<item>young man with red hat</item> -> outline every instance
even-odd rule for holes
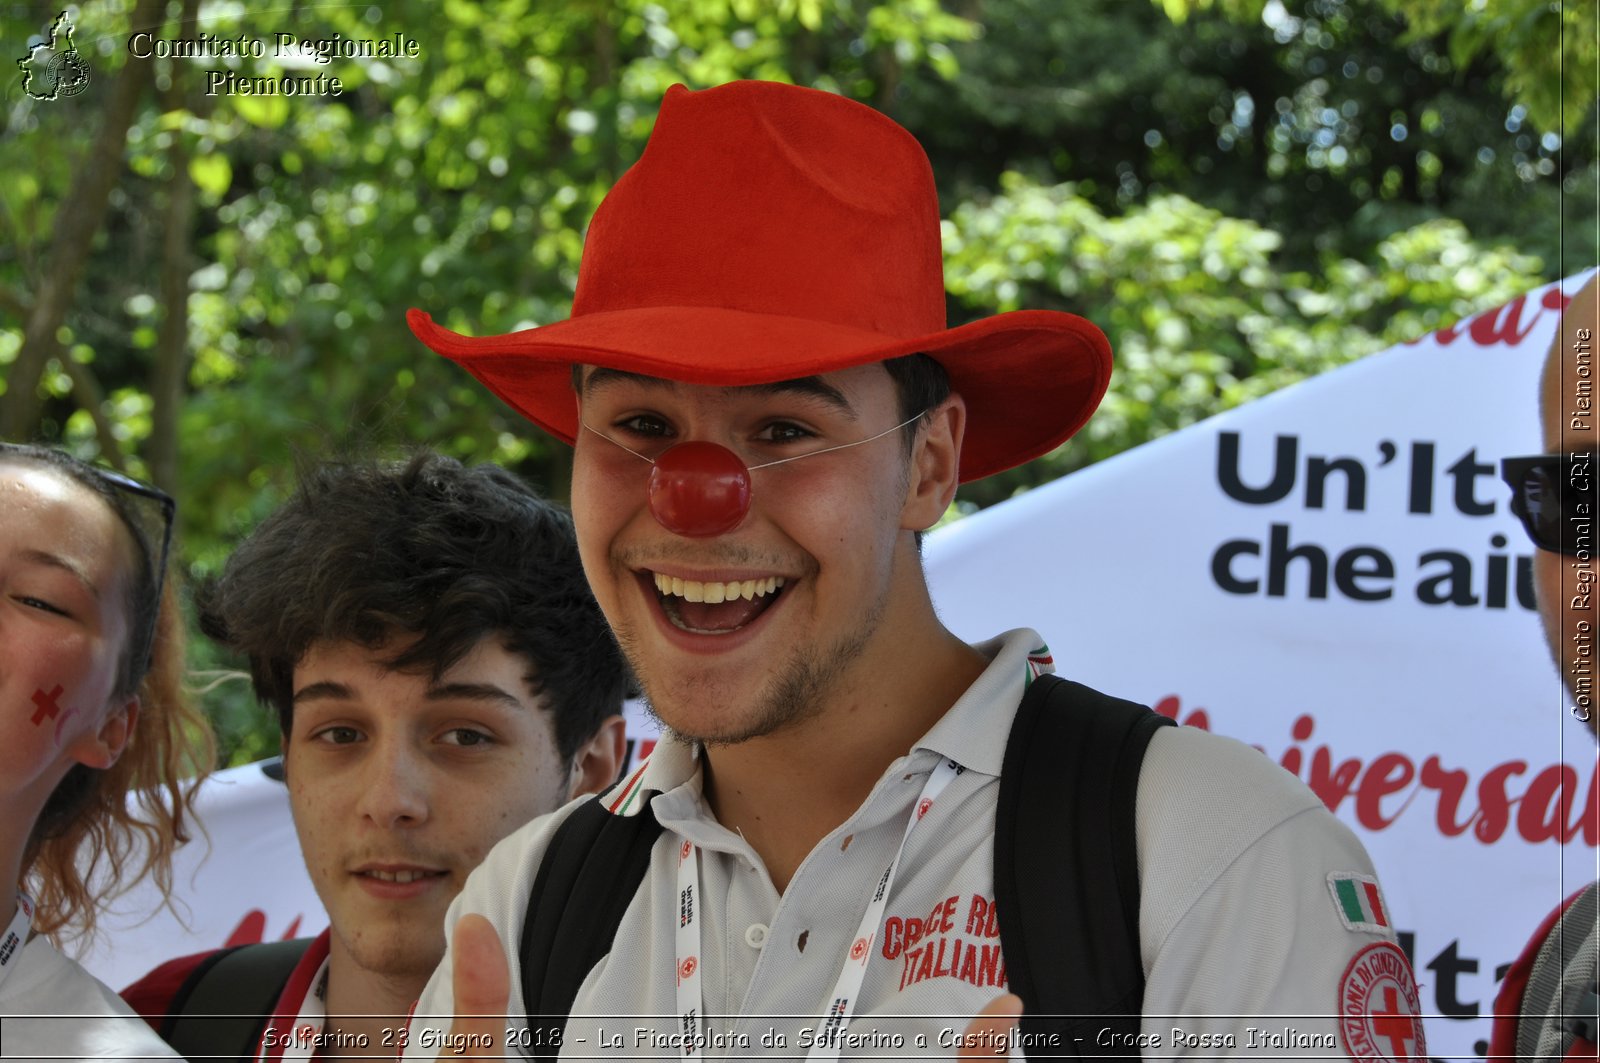
[[[1057,690],[1048,648],[1025,628],[968,646],[939,623],[922,574],[918,536],[945,512],[958,486],[1056,448],[1087,420],[1110,380],[1111,352],[1098,328],[1068,313],[1021,311],[946,330],[937,198],[925,153],[905,130],[872,109],[814,89],[747,81],[698,92],[669,90],[648,147],[594,215],[570,320],[503,336],[466,338],[412,310],[412,330],[536,423],[575,445],[573,501],[585,574],[667,733],[648,763],[595,806],[611,824],[648,816],[658,824],[637,886],[619,874],[620,908],[603,956],[576,972],[561,1055],[952,1054],[966,1020],[1016,981],[1025,950],[999,946],[1014,907],[996,892],[1000,873],[1035,853],[1059,853],[1086,876],[1105,854],[1081,847],[1067,816],[1006,849],[995,825],[1012,754],[1030,743],[1007,735],[1029,688]],[[1195,729],[1152,726],[1130,822],[1138,860],[1128,927],[1143,995],[1131,1026],[1081,1026],[1077,1045],[1022,1044],[1046,1052],[1401,1058],[1424,1054],[1415,985],[1362,846],[1302,785],[1252,748]],[[416,1010],[409,1051],[424,1057],[489,1024],[447,1017],[487,1011],[508,989],[513,1019],[495,1025],[510,1042],[476,1050],[552,1052],[545,1024],[526,1020],[530,965],[542,961],[540,905],[561,904],[546,857],[559,830],[579,817],[572,807],[524,827],[494,850],[450,911],[486,917],[511,960],[508,986],[489,976],[483,919],[469,919],[431,981]],[[1124,919],[1116,898],[1089,898],[1068,915],[1092,925]],[[1100,975],[1101,956],[1068,952],[1030,961]],[[1055,772],[1063,785],[1099,768],[1064,747]],[[1030,811],[1046,819],[1053,801],[1046,790]]]

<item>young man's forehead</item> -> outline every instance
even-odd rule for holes
[[[855,409],[844,389],[828,378],[838,374],[814,375],[769,382],[727,386],[719,389],[727,392],[757,395],[798,395],[818,398],[848,414],[854,415]],[[610,387],[624,384],[673,392],[697,386],[678,381],[601,366],[580,366],[574,366],[575,384],[581,396],[589,397]]]
[[[293,700],[356,699],[363,685],[399,675],[413,681],[424,701],[495,701],[518,707],[538,700],[537,666],[525,655],[511,650],[503,633],[490,633],[441,670],[440,661],[422,657],[408,660],[408,653],[423,639],[419,633],[393,633],[373,646],[354,639],[328,638],[315,641],[295,664]]]

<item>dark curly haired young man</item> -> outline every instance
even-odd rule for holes
[[[124,992],[134,1007],[193,1054],[259,1057],[369,1055],[396,1051],[407,1012],[444,951],[444,911],[493,844],[525,821],[611,783],[621,766],[626,670],[579,565],[571,517],[504,470],[421,453],[404,464],[326,464],[306,474],[296,493],[235,550],[221,577],[201,594],[201,629],[248,659],[256,694],[279,713],[291,807],[308,871],[332,924],[297,957],[242,1044],[233,1025],[192,1019],[179,1039],[174,997],[189,999],[204,966],[257,962],[250,945],[234,958],[211,953],[170,961]]]

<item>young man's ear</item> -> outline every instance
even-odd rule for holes
[[[944,515],[955,495],[959,482],[959,465],[966,418],[964,399],[953,393],[929,414],[924,423],[919,424],[917,440],[912,453],[909,480],[902,515],[902,528],[921,532],[932,526]]]
[[[612,715],[601,723],[594,736],[575,753],[570,771],[570,780],[567,800],[583,795],[601,792],[615,782],[622,766],[625,749],[625,724],[622,715]]]
[[[112,767],[123,753],[136,725],[140,707],[140,700],[135,696],[118,705],[113,706],[97,729],[86,730],[71,742],[69,752],[74,760],[91,768],[102,770]]]

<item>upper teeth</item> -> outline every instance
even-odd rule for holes
[[[387,871],[381,870],[372,870],[367,873],[381,880],[403,884],[418,880],[425,877],[428,873],[423,871],[413,870]]]
[[[684,598],[687,602],[701,602],[713,604],[745,598],[749,600],[772,593],[784,585],[784,579],[780,577],[724,582],[705,582],[668,576],[661,573],[655,573],[654,578],[657,589],[660,593]]]

